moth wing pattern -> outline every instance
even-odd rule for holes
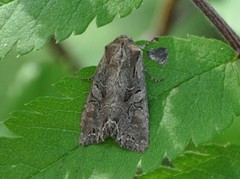
[[[93,81],[93,83],[84,108],[81,119],[81,128],[80,145],[86,145],[103,142],[108,137],[112,137],[120,146],[133,151],[141,152],[145,151],[149,144],[149,118],[146,87],[144,73],[144,69],[141,50],[135,45],[133,41],[126,36],[121,36],[105,47],[105,52],[97,68]]]

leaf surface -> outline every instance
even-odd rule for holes
[[[211,40],[191,36],[187,39],[182,39],[171,37],[163,37],[157,42],[151,42],[143,49],[145,67],[154,78],[163,79],[162,82],[157,83],[146,76],[150,115],[150,145],[147,151],[141,154],[123,149],[110,139],[100,144],[83,147],[78,145],[80,130],[80,118],[83,107],[92,82],[85,79],[93,76],[95,67],[84,68],[76,77],[67,77],[55,85],[64,98],[45,97],[37,99],[27,105],[33,110],[12,113],[14,117],[5,122],[9,129],[16,134],[19,138],[0,138],[0,174],[6,178],[13,178],[17,176],[47,178],[57,177],[62,178],[66,177],[73,178],[105,177],[110,178],[132,178],[135,174],[137,164],[145,173],[158,168],[166,154],[171,160],[184,151],[191,139],[196,146],[212,139],[217,134],[230,126],[233,119],[239,117],[240,100],[240,93],[239,89],[240,83],[239,63],[236,59],[236,53],[228,46],[222,42],[215,40]],[[156,62],[148,59],[146,54],[148,50],[160,47],[167,48],[168,58],[165,64],[159,66]]]
[[[33,50],[39,49],[48,42],[50,38],[54,35],[57,41],[61,41],[67,38],[74,32],[74,34],[80,34],[84,32],[91,21],[96,17],[96,23],[98,27],[111,23],[116,15],[124,17],[131,13],[132,9],[137,8],[142,4],[142,0],[67,0],[69,1],[61,0],[43,0],[39,1],[19,0],[15,0],[7,4],[0,6],[0,58],[4,57],[16,43],[19,54],[25,54]]]
[[[145,179],[149,178],[153,179],[164,178],[192,179],[194,175],[194,179],[211,178],[239,178],[240,174],[240,150],[239,146],[232,145],[223,147],[221,146],[208,145],[200,147],[197,151],[187,151],[172,162],[172,167],[165,167],[163,166],[157,170],[146,175],[140,177],[141,179]]]

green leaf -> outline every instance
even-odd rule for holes
[[[14,0],[0,0],[0,6],[8,3]]]
[[[204,179],[211,178],[239,178],[240,174],[240,147],[232,145],[224,147],[220,146],[213,146],[209,145],[201,147],[196,151],[188,151],[183,154],[176,159],[172,162],[173,167],[167,167],[163,166],[153,172],[140,177],[139,178],[143,179],[152,178],[150,179],[166,178],[191,179],[189,178],[199,179],[206,178]]]
[[[4,57],[16,43],[19,54],[24,54],[34,50],[40,49],[43,45],[47,43],[52,36],[54,35],[57,41],[61,41],[67,38],[74,32],[74,34],[80,34],[84,32],[91,21],[96,17],[96,22],[98,27],[105,25],[111,22],[116,15],[124,17],[131,13],[133,8],[138,8],[141,4],[143,0],[96,0],[92,1],[86,0],[44,0],[38,1],[16,0],[1,6],[0,7],[0,58]]]
[[[151,42],[144,48],[144,62],[147,70],[155,78],[164,79],[164,82],[157,83],[146,77],[149,102],[150,118],[150,145],[147,151],[141,154],[120,148],[116,143],[110,140],[100,144],[83,147],[78,145],[80,130],[79,123],[81,112],[92,82],[84,79],[93,77],[94,67],[81,70],[78,76],[65,78],[55,85],[64,97],[60,98],[47,97],[37,99],[27,105],[33,110],[13,113],[14,117],[5,122],[8,128],[20,137],[17,138],[0,138],[0,175],[6,178],[22,177],[61,178],[67,177],[74,178],[102,177],[109,178],[132,178],[135,174],[137,164],[145,174],[159,167],[164,156],[173,159],[179,154],[183,152],[190,140],[197,145],[212,139],[214,135],[222,131],[230,126],[234,117],[239,117],[240,100],[240,93],[239,89],[240,83],[239,63],[236,59],[236,54],[229,46],[222,42],[203,38],[191,37],[184,39],[169,37],[163,37],[157,42]],[[166,63],[160,66],[147,58],[146,53],[150,48],[163,47],[167,48],[169,57]]]

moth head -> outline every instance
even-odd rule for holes
[[[132,39],[131,39],[126,36],[120,36],[113,41],[113,42],[106,46],[105,47],[105,52],[106,64],[108,64],[112,66],[119,66],[120,64],[124,64],[128,66],[132,66],[133,65],[137,62],[141,55],[141,51],[135,44]]]

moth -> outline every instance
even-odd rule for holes
[[[109,137],[113,138],[121,147],[138,152],[142,152],[146,150],[149,144],[149,117],[147,95],[144,73],[144,68],[141,49],[137,47],[133,41],[126,36],[120,36],[105,47],[105,52],[97,68],[93,79],[93,83],[84,108],[81,119],[81,126],[80,145],[86,145],[93,144],[102,142]]]

